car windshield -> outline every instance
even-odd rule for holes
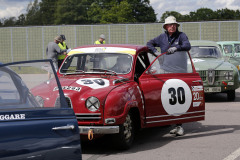
[[[218,47],[212,46],[192,46],[190,52],[190,53],[193,58],[208,58],[206,57],[215,58],[219,58],[221,57],[221,53]]]
[[[59,72],[63,74],[73,74],[94,73],[115,74],[126,74],[130,72],[132,67],[132,56],[128,54],[116,53],[89,53],[81,54],[83,53],[79,54],[75,54],[68,56],[61,67]]]
[[[50,93],[54,91],[50,89],[52,87],[59,88],[60,84],[56,80],[56,76],[54,76],[53,66],[50,61],[46,60],[39,60],[41,61],[22,62],[3,64],[0,65],[0,109],[19,108],[25,108],[48,107],[60,107],[62,102],[66,104],[66,100],[63,97],[63,92],[60,93],[58,89],[55,91],[57,96],[49,96],[45,94],[46,97],[41,97],[35,92],[43,92]],[[49,105],[43,105],[45,100]],[[59,100],[61,95],[61,101]],[[63,98],[65,102],[62,101]]]

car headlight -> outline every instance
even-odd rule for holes
[[[97,111],[99,109],[100,105],[100,101],[95,97],[89,97],[86,101],[85,106],[86,104],[87,109],[93,112]]]
[[[39,96],[35,96],[35,99],[38,103],[40,107],[44,107],[44,102],[43,98]]]
[[[228,71],[224,73],[226,81],[227,80],[233,80],[233,71]]]

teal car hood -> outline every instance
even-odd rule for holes
[[[224,60],[212,58],[192,58],[195,68],[197,71],[200,70],[206,70],[210,69],[219,70],[234,70],[235,66],[234,66],[228,62],[225,62]]]

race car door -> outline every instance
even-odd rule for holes
[[[82,159],[81,154],[80,136],[77,121],[74,113],[72,109],[68,107],[55,72],[52,70],[53,66],[50,61],[40,60],[42,61],[35,61],[23,63],[0,64],[0,138],[0,159],[8,160],[9,159],[25,159],[38,160],[42,159],[49,160],[57,159],[60,160],[64,159],[69,160]],[[60,89],[53,94],[56,94],[58,98],[54,97],[51,90],[40,91],[47,97],[34,96],[32,93],[32,89],[39,85],[54,85]],[[51,106],[44,107],[45,101],[53,102]],[[51,74],[52,78],[48,81],[48,74]]]
[[[196,72],[193,65],[188,53],[186,52],[175,52],[174,54],[168,55],[164,54],[155,59],[145,72],[140,76],[139,80],[139,84],[144,96],[145,104],[144,108],[145,110],[145,127],[159,126],[175,124],[195,121],[204,120],[205,108],[204,95],[202,83],[200,76]],[[149,59],[152,59],[149,53],[148,54]]]

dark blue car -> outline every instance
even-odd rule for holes
[[[0,142],[0,160],[5,160],[12,159],[16,160],[20,159],[41,160],[41,159],[48,160],[82,160],[81,151],[80,138],[78,126],[74,111],[70,108],[68,106],[58,80],[51,61],[49,60],[39,60],[35,61],[21,62],[5,64],[0,64]],[[54,102],[52,106],[48,107],[43,107],[41,98],[32,94],[31,89],[40,84],[44,83],[49,84],[49,77],[51,81],[55,79],[58,86],[58,97],[45,97],[50,102]],[[52,92],[51,90],[46,92]]]

